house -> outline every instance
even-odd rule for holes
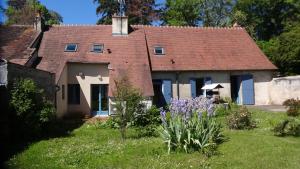
[[[112,113],[113,101],[114,81],[126,75],[133,86],[141,90],[147,104],[161,106],[168,104],[171,98],[190,98],[205,94],[201,89],[205,84],[218,83],[224,87],[220,90],[221,97],[229,97],[240,104],[269,104],[268,86],[273,77],[273,73],[277,69],[266,57],[247,33],[245,29],[240,27],[221,28],[201,27],[152,26],[136,25],[128,25],[128,18],[124,16],[113,16],[111,25],[55,25],[43,32],[43,37],[40,42],[38,53],[38,62],[34,67],[39,70],[46,71],[55,75],[55,82],[56,88],[55,101],[59,118],[69,114],[99,115],[108,115]]]

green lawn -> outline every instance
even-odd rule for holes
[[[199,153],[188,154],[182,153],[175,153],[168,155],[164,146],[160,138],[142,138],[138,139],[134,138],[135,134],[133,130],[129,131],[128,135],[130,138],[123,143],[120,138],[118,130],[108,129],[101,129],[89,124],[85,124],[71,132],[69,136],[40,141],[32,144],[25,150],[16,155],[6,163],[8,168],[33,169],[37,168],[48,169],[60,168],[64,169],[71,168],[173,168],[205,168],[220,169],[227,168],[232,169],[236,168],[241,169],[296,169],[300,168],[300,138],[288,137],[283,138],[274,136],[270,130],[271,126],[270,121],[278,121],[286,116],[282,113],[270,113],[255,111],[254,117],[258,125],[256,129],[248,131],[234,131],[224,128],[224,134],[229,138],[226,142],[221,144],[218,149],[219,154],[207,159]],[[224,117],[219,120],[224,122]]]

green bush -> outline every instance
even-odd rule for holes
[[[283,105],[286,106],[288,108],[287,113],[288,116],[294,116],[294,117],[299,115],[300,113],[300,100],[298,99],[289,99],[285,101],[284,100]]]
[[[152,106],[150,109],[146,110],[144,107],[140,109],[134,115],[133,121],[132,122],[132,126],[134,126],[135,127],[138,134],[138,137],[149,136],[157,136],[158,134],[157,129],[160,124],[161,124],[160,111],[156,106]]]
[[[188,153],[195,151],[199,151],[203,153],[208,156],[212,155],[215,152],[217,144],[222,142],[224,138],[221,132],[221,126],[213,117],[209,117],[205,115],[201,117],[198,116],[198,113],[194,113],[191,119],[186,120],[180,116],[173,117],[166,120],[161,130],[161,134],[164,141],[168,147],[168,154],[172,150],[179,150],[179,151],[183,150]]]
[[[274,131],[274,135],[279,136],[300,136],[300,120],[295,118],[289,118],[291,119],[286,119],[282,121],[275,126],[273,130]]]
[[[227,118],[227,123],[229,128],[232,129],[236,129],[240,130],[245,129],[251,129],[255,127],[256,126],[253,120],[252,121],[252,116],[250,111],[244,106],[242,106],[235,110],[233,110]]]
[[[39,89],[36,85],[33,80],[29,79],[20,79],[16,81],[15,80],[11,93],[10,106],[13,112],[15,112],[16,118],[18,124],[20,129],[24,132],[26,132],[22,134],[39,134],[42,130],[45,125],[49,122],[55,118],[55,110],[53,105],[45,99],[43,90]]]

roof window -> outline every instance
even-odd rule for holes
[[[102,44],[93,44],[92,51],[92,52],[99,53],[103,53],[104,45]]]
[[[154,51],[155,55],[164,55],[165,53],[164,48],[159,46],[155,46],[157,47],[154,47]]]
[[[77,50],[77,44],[67,44],[65,48],[65,52],[76,52]]]

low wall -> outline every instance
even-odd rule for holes
[[[270,82],[269,91],[270,104],[281,105],[286,100],[292,98],[299,98],[300,100],[300,76],[288,76],[290,77],[285,77],[275,78]]]
[[[8,63],[8,68],[7,66],[8,72],[7,78],[8,80],[8,87],[10,87],[13,83],[15,79],[22,78],[28,78],[33,79],[39,88],[43,89],[48,100],[49,100],[53,102],[55,101],[55,77],[53,73],[51,73],[44,71],[36,69],[31,68],[24,66],[12,63]]]

